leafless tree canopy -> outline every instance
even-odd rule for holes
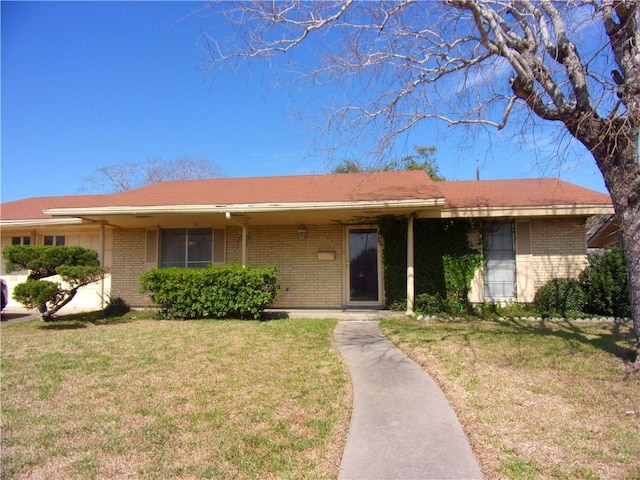
[[[285,59],[287,67],[318,83],[340,82],[340,95],[329,117],[333,131],[361,138],[365,132],[379,131],[379,151],[424,120],[437,119],[451,125],[479,125],[501,129],[508,123],[526,123],[536,119],[560,125],[591,152],[610,192],[622,233],[629,276],[640,366],[640,166],[638,159],[638,135],[640,124],[640,36],[638,31],[640,4],[637,0],[445,0],[441,2],[408,0],[390,1],[290,1],[214,2],[207,7],[235,28],[232,38],[220,38],[210,31],[206,37],[213,68],[235,61]]]
[[[637,4],[630,2],[620,3],[590,1],[534,2],[526,0],[479,2],[456,0],[440,3],[430,1],[356,2],[348,0],[335,2],[242,2],[231,8],[225,3],[218,5],[236,29],[232,39],[208,36],[208,44],[213,65],[230,60],[258,58],[269,59],[303,48],[309,38],[314,37],[314,49],[304,51],[316,57],[290,66],[319,82],[337,81],[346,86],[348,97],[333,112],[331,118],[337,128],[350,130],[357,136],[363,129],[375,124],[382,127],[381,145],[386,145],[400,134],[425,119],[437,118],[451,124],[479,123],[501,128],[518,110],[528,112],[532,108],[541,118],[562,121],[576,111],[590,110],[602,119],[626,118],[629,113],[625,98],[616,94],[638,80],[639,59],[632,57],[637,46],[618,52],[611,48],[614,37],[637,40]]]
[[[184,156],[169,160],[164,160],[160,158],[151,158],[142,163],[122,163],[101,167],[97,170],[95,175],[85,179],[85,185],[82,191],[103,191],[114,192],[127,190],[141,186],[164,181],[221,177],[220,170],[204,157],[188,157]]]

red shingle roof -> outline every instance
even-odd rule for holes
[[[232,178],[163,182],[117,194],[109,200],[113,206],[204,205],[270,204],[341,202],[382,200],[406,200],[439,198],[443,197],[436,184],[423,171],[405,171],[403,172],[380,172],[349,174],[315,175],[268,177]]]
[[[1,204],[0,216],[1,220],[23,220],[52,218],[42,210],[67,208],[167,206],[172,205],[233,205],[278,204],[376,201],[427,200],[445,197],[445,208],[525,206],[589,205],[611,205],[609,196],[598,192],[555,179],[536,179],[434,182],[422,171],[404,171],[345,174],[240,178],[227,178],[163,182],[132,190],[111,194],[46,197],[36,197]]]
[[[446,199],[445,203],[446,207],[458,208],[471,207],[523,207],[573,205],[610,205],[611,201],[608,195],[553,178],[534,179],[495,180],[475,181],[454,181],[438,182],[439,187]]]

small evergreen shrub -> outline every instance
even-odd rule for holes
[[[276,268],[272,267],[259,268],[235,265],[197,269],[179,268],[166,268],[150,270],[141,277],[141,293],[149,293],[154,304],[159,307],[164,317],[187,319],[202,318],[260,318],[263,312],[273,301],[278,293]]]
[[[586,312],[607,316],[626,317],[631,316],[631,309],[630,294],[624,258],[622,248],[614,247],[601,254],[590,254],[589,259],[589,264],[580,277],[581,282],[586,295]]]
[[[544,316],[552,316],[557,315],[566,316],[567,312],[583,312],[586,301],[586,295],[579,280],[572,278],[558,278],[548,282],[539,289],[535,296],[534,303],[537,310]]]
[[[127,304],[125,300],[120,297],[109,297],[108,301],[103,311],[104,315],[107,317],[112,317],[119,316],[123,315],[127,313],[131,310],[130,306]]]
[[[16,285],[13,292],[13,298],[29,309],[37,309],[43,315],[47,310],[47,302],[54,300],[61,295],[59,284],[45,280],[34,280],[28,279],[27,281]],[[51,318],[42,316],[46,321]]]

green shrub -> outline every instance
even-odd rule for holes
[[[100,266],[98,254],[93,250],[75,246],[12,245],[8,245],[2,252],[7,272],[29,270],[26,284],[17,285],[14,298],[29,308],[38,308],[44,320],[49,321],[59,310],[72,301],[80,288],[103,278],[107,270]],[[59,275],[64,282],[66,286],[48,281],[43,281],[43,285],[38,286],[34,283],[42,279]]]
[[[13,298],[29,309],[37,309],[43,315],[47,310],[47,303],[54,300],[62,294],[59,284],[50,281],[42,280],[26,280],[28,281],[16,285],[13,292]]]
[[[437,294],[432,294],[425,293],[417,295],[415,302],[414,309],[416,313],[423,314],[432,314],[443,313],[445,309],[444,301],[441,295]]]
[[[535,296],[534,303],[537,310],[544,316],[551,315],[549,316],[558,315],[564,316],[569,312],[583,312],[586,301],[586,295],[579,280],[572,278],[558,278],[548,282],[538,290]]]
[[[278,293],[276,269],[272,267],[260,268],[230,265],[223,267],[212,267],[200,269],[172,268],[156,269],[146,272],[141,278],[141,293],[150,293],[152,301],[161,309],[164,316],[186,319],[201,318],[259,318],[263,312],[273,301]]]
[[[120,297],[112,297],[110,296],[106,305],[103,311],[104,315],[107,317],[121,316],[127,313],[131,310],[130,306],[127,304],[125,300]]]
[[[586,294],[586,311],[600,315],[622,317],[627,317],[631,315],[630,293],[622,248],[614,247],[601,254],[593,254],[589,256],[589,265],[582,274],[580,279]]]

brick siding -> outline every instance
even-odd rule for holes
[[[248,227],[248,264],[256,266],[276,265],[283,296],[273,306],[294,308],[309,307],[338,307],[342,305],[343,249],[343,228],[337,225],[305,225],[306,234],[303,240],[298,238],[298,228],[294,226],[278,226]],[[333,252],[333,260],[318,260],[318,252]],[[232,247],[228,252],[229,258],[234,256],[235,247],[229,242]]]
[[[576,277],[583,271],[587,264],[587,253],[585,224],[583,219],[563,219],[559,220],[531,220],[531,245],[535,291],[553,278],[563,278]]]
[[[146,230],[142,229],[116,229],[113,233],[113,256],[111,268],[112,276],[111,293],[112,297],[122,297],[129,305],[137,307],[149,306],[150,302],[146,296],[139,293],[139,278],[145,271]]]

